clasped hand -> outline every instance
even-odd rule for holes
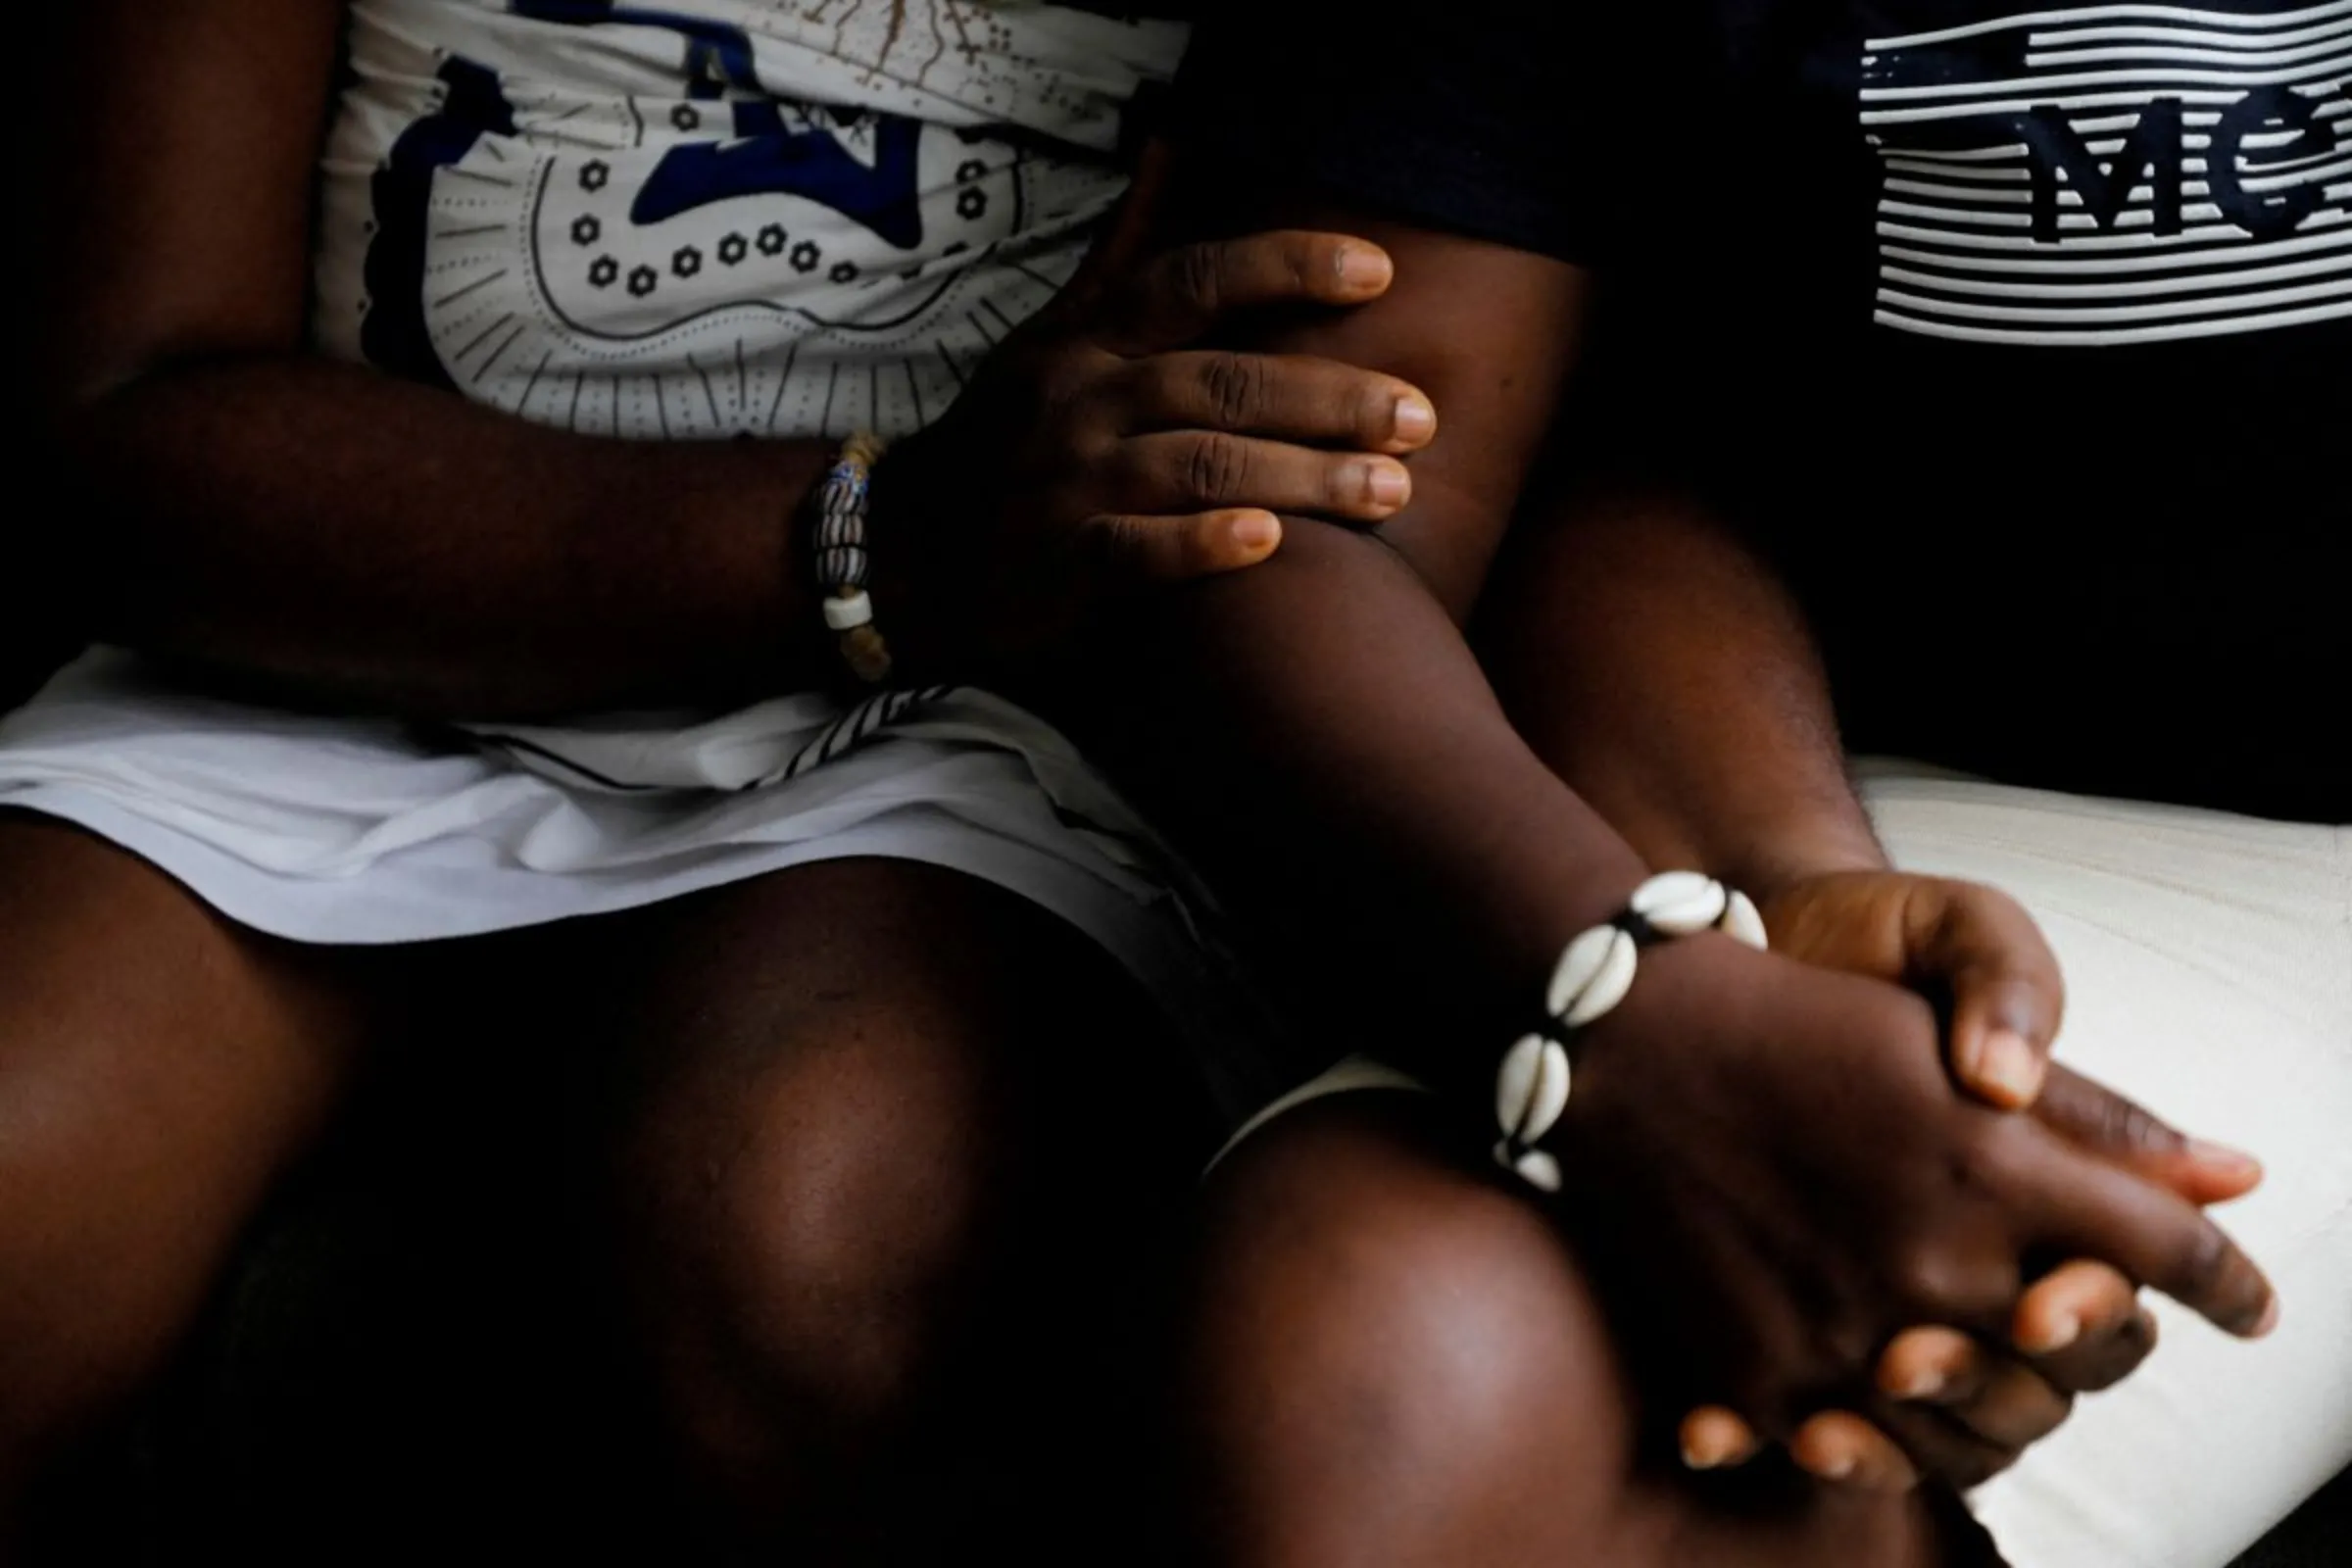
[[[2244,1155],[2192,1142],[2113,1092],[2045,1061],[2062,1002],[2056,964],[2025,911],[1991,889],[1890,872],[1851,872],[1796,885],[1765,906],[1777,952],[1762,956],[1710,936],[1653,950],[1628,1002],[1590,1032],[1562,1137],[1564,1219],[1586,1244],[1649,1396],[1675,1401],[1686,1458],[1701,1467],[1740,1461],[1772,1438],[1824,1478],[1899,1489],[1925,1471],[1963,1487],[1984,1480],[2063,1420],[2074,1397],[2131,1373],[2155,1343],[2137,1289],[2154,1287],[2241,1337],[2267,1333],[2277,1307],[2264,1276],[2199,1207],[2250,1189],[2260,1172]],[[1950,994],[1949,1033],[1913,986]]]

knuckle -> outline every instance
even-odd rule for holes
[[[1097,571],[1109,569],[1131,555],[1135,545],[1136,519],[1123,515],[1098,515],[1089,519],[1073,540],[1072,560],[1082,570]]]
[[[2133,1319],[2118,1329],[2068,1381],[2068,1393],[2100,1391],[2123,1380],[2138,1367],[2154,1349],[2154,1335],[2141,1323],[2145,1322],[2135,1314]]]
[[[1033,407],[1041,419],[1063,431],[1065,438],[1093,427],[1098,420],[1095,412],[1096,400],[1088,396],[1096,379],[1091,368],[1079,355],[1063,353],[1043,357],[1036,365],[1031,377]]]
[[[1887,1283],[1898,1298],[1914,1308],[1932,1309],[1953,1299],[1957,1293],[1954,1288],[1960,1272],[1955,1258],[1942,1247],[1924,1241],[1905,1245],[1893,1254],[1886,1269]]]
[[[2102,1142],[2121,1149],[2154,1148],[2160,1145],[2169,1130],[2150,1113],[2134,1102],[2120,1096],[2110,1094],[2101,1096],[2094,1113],[2094,1123],[2097,1135]]]
[[[1953,1140],[1947,1154],[1946,1170],[1950,1186],[1959,1193],[1976,1199],[1996,1194],[2006,1189],[2011,1156],[2008,1138],[2003,1135],[2010,1129],[2007,1120],[1992,1120],[1963,1129]]]
[[[2179,1293],[2199,1298],[2209,1298],[2230,1281],[2234,1251],[2227,1237],[2214,1225],[2199,1221],[2179,1255],[2175,1270],[2175,1282]]]
[[[1084,514],[1101,509],[1127,475],[1121,473],[1120,443],[1100,436],[1088,429],[1064,430],[1045,478],[1060,510]]]
[[[1283,278],[1289,289],[1298,294],[1313,293],[1315,278],[1333,273],[1336,251],[1335,242],[1326,237],[1308,234],[1289,234],[1282,239],[1279,253]]]
[[[1244,444],[1222,433],[1209,433],[1192,442],[1185,461],[1185,482],[1191,494],[1200,500],[1213,504],[1227,502],[1239,496],[1248,476],[1249,461]]]
[[[1090,530],[1092,564],[1113,568],[1134,563],[1148,552],[1151,541],[1147,519],[1128,514],[1112,514],[1097,516]]]
[[[1209,243],[1199,243],[1181,247],[1171,258],[1169,271],[1173,287],[1180,299],[1209,313],[1217,311],[1223,296],[1224,247]]]
[[[1235,353],[1218,353],[1209,357],[1201,366],[1201,385],[1212,421],[1222,428],[1235,429],[1249,426],[1260,416],[1268,399],[1268,381],[1265,363],[1258,357]]]
[[[1885,1337],[1881,1327],[1860,1311],[1829,1312],[1813,1325],[1809,1349],[1813,1381],[1843,1384],[1871,1369]]]

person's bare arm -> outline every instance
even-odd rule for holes
[[[1798,607],[1760,560],[1697,502],[1661,484],[1577,490],[1533,498],[1481,626],[1481,649],[1514,721],[1539,754],[1655,863],[1701,866],[1764,898],[1796,876],[1886,866],[1885,856],[1848,780],[1828,686]]]
[[[442,712],[543,710],[775,677],[810,606],[797,602],[779,525],[825,462],[815,443],[647,448],[546,431],[442,392],[313,357],[304,350],[314,170],[328,105],[342,6],[333,0],[212,0],[173,7],[89,6],[75,53],[106,61],[101,110],[87,115],[56,237],[69,250],[51,292],[40,387],[67,512],[60,571],[97,633],[309,692]]]
[[[1992,1104],[2023,1105],[2082,1148],[2150,1177],[2196,1203],[2239,1197],[2260,1175],[2245,1156],[2191,1140],[2061,1068],[2043,1069],[2065,998],[2057,963],[2027,911],[1995,889],[1892,869],[1847,778],[1827,682],[1799,608],[1759,555],[1687,487],[1653,480],[1581,486],[1532,498],[1482,610],[1481,652],[1514,721],[1541,756],[1654,862],[1701,866],[1752,890],[1762,902],[1777,949],[1809,962],[1902,983],[1949,1001],[1948,1051],[1959,1079]],[[1932,1327],[1898,1335],[1878,1360],[1877,1382],[1890,1399],[1927,1386],[1936,1415],[1888,1424],[1909,1456],[1848,1413],[1818,1415],[1794,1436],[1792,1451],[1818,1473],[1883,1484],[1908,1476],[1913,1460],[1967,1485],[2052,1430],[2073,1396],[2127,1376],[2154,1344],[2133,1281],[2089,1258],[2050,1272],[2021,1297],[2009,1335],[1980,1340]],[[1692,1416],[1684,1443],[1710,1463],[1753,1450],[1753,1436],[1726,1411]]]
[[[334,72],[341,0],[91,0],[74,20],[74,56],[105,62],[63,155],[65,210],[45,228],[57,260],[41,316],[39,467],[65,510],[18,524],[51,558],[37,575],[88,632],[308,700],[478,718],[676,699],[710,700],[824,683],[837,666],[790,542],[789,519],[830,459],[823,441],[654,443],[581,437],[305,352],[312,187]],[[1274,542],[1238,531],[1242,511],[1284,503],[1368,519],[1390,510],[1344,488],[1352,461],[1415,444],[1389,419],[1403,387],[1330,365],[1255,365],[1256,403],[1219,401],[1233,357],[1175,353],[1221,316],[1185,292],[1199,283],[1223,289],[1222,307],[1305,298],[1335,304],[1377,294],[1380,281],[1341,275],[1337,238],[1289,234],[1237,241],[1197,266],[1139,266],[1101,298],[1102,330],[1072,307],[988,362],[990,398],[1053,384],[1069,396],[1032,421],[1016,454],[965,419],[972,441],[929,440],[925,449],[958,478],[956,523],[990,555],[1045,559],[1072,544],[1098,577],[1179,577],[1261,560]],[[887,548],[924,520],[880,514],[876,551],[898,575],[877,598],[909,647],[923,632],[922,550]],[[1189,453],[1203,426],[1257,438],[1273,456],[1250,491],[1205,492]],[[999,533],[1000,515],[1016,511],[1025,533]]]
[[[1414,1070],[1481,1120],[1491,1113],[1494,1067],[1569,936],[1611,913],[1649,867],[1512,726],[1459,626],[1478,597],[1580,334],[1583,282],[1576,270],[1494,246],[1385,224],[1296,191],[1236,197],[1227,223],[1328,222],[1375,237],[1396,256],[1398,281],[1380,303],[1343,318],[1262,324],[1247,346],[1329,355],[1409,378],[1438,404],[1439,437],[1411,459],[1413,502],[1373,536],[1294,522],[1281,555],[1257,571],[1195,584],[1145,607],[1098,648],[1087,694],[1055,694],[1056,711],[1139,797],[1246,920],[1276,931],[1309,1016]],[[1833,1345],[1874,1346],[1908,1323],[1941,1320],[1986,1330],[2014,1301],[2023,1251],[2048,1244],[2117,1261],[2246,1332],[2269,1298],[2258,1273],[2188,1205],[2102,1167],[2048,1129],[1952,1096],[1929,1008],[1897,988],[1752,953],[1703,935],[1651,950],[1624,1005],[1580,1036],[1576,1083],[1556,1148],[1572,1196],[1562,1214],[1587,1239],[1603,1291],[1658,1303],[1631,1347],[1663,1396],[1727,1393],[1768,1433],[1793,1430],[1802,1394],[1863,1375]],[[1983,1171],[1955,1192],[1951,1170]]]
[[[1423,387],[1440,409],[1436,440],[1411,458],[1412,500],[1375,534],[1287,517],[1284,549],[1245,577],[1192,584],[1147,607],[1104,645],[1095,693],[1056,709],[1254,915],[1284,923],[1327,954],[1352,952],[1407,991],[1450,994],[1460,1022],[1475,1014],[1498,1029],[1497,1008],[1541,990],[1542,978],[1569,936],[1612,911],[1644,871],[1638,858],[1532,752],[1506,719],[1459,628],[1502,534],[1575,348],[1585,281],[1577,269],[1529,254],[1336,212],[1304,194],[1273,193],[1224,225],[1250,227],[1262,211],[1313,227],[1330,218],[1393,250],[1398,277],[1384,299],[1347,317],[1292,321],[1250,345],[1356,362]],[[1492,1066],[1475,1025],[1413,1063],[1434,1077],[1457,1079]],[[1366,900],[1343,892],[1359,884],[1380,890]]]

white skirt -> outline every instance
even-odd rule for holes
[[[982,690],[944,687],[884,695],[848,708],[820,693],[790,696],[725,714],[625,713],[557,725],[435,726],[307,713],[232,701],[178,684],[135,655],[104,649],[83,656],[0,725],[0,805],[71,820],[152,862],[235,922],[296,942],[341,945],[400,944],[461,937],[627,909],[800,864],[863,856],[917,860],[975,875],[1054,912],[1093,939],[1150,991],[1192,1050],[1220,1107],[1235,1124],[1314,1067],[1298,1061],[1210,932],[1211,906],[1127,804],[1045,721]]]

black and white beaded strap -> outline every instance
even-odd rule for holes
[[[848,439],[813,496],[811,551],[818,583],[825,592],[821,607],[825,625],[837,636],[844,662],[858,681],[879,685],[891,675],[890,652],[876,625],[873,603],[867,587],[870,567],[867,538],[867,520],[872,470],[886,448],[880,438],[862,432]]]
[[[1543,1192],[1558,1192],[1563,1178],[1556,1157],[1538,1145],[1559,1124],[1573,1084],[1568,1039],[1617,1006],[1631,989],[1642,950],[1672,938],[1715,928],[1759,951],[1768,945],[1759,910],[1747,897],[1697,871],[1670,871],[1650,877],[1633,892],[1626,908],[1608,922],[1587,929],[1567,945],[1551,975],[1544,1002],[1545,1022],[1521,1037],[1506,1054],[1497,1072],[1495,1113],[1501,1136],[1493,1151],[1497,1162]]]

